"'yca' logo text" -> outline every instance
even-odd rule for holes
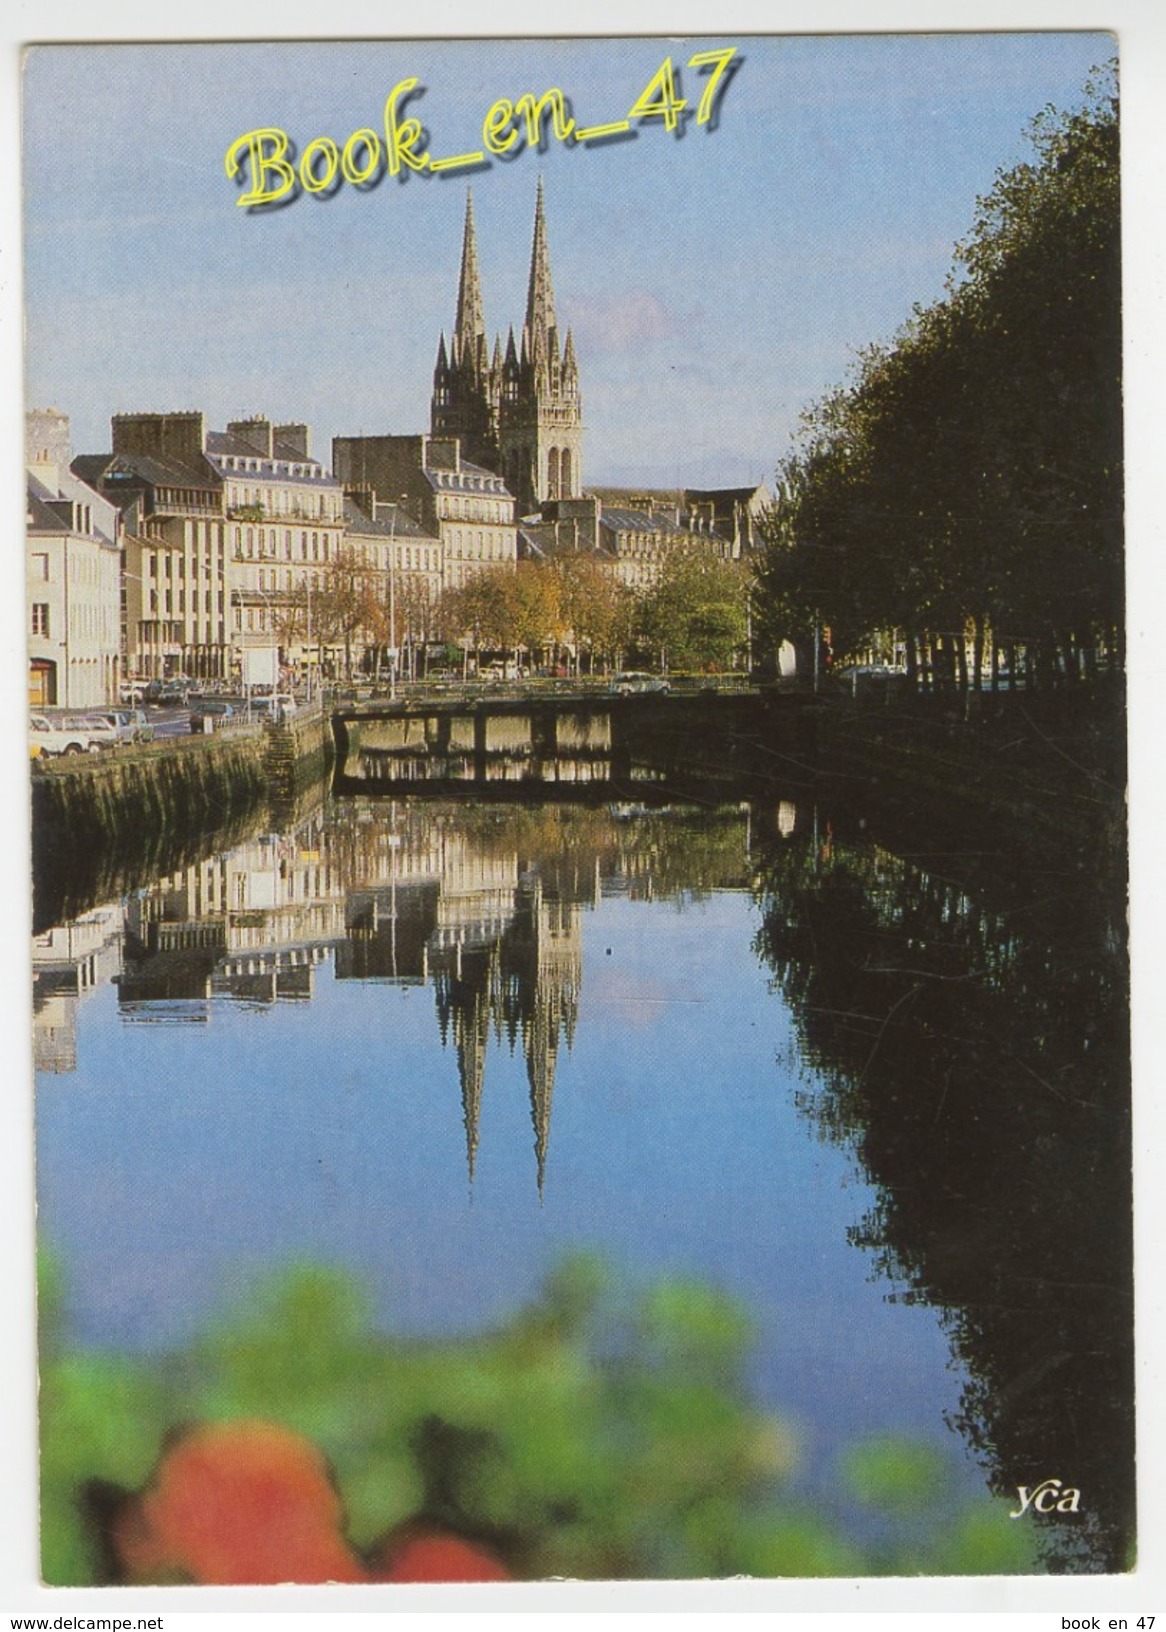
[[[1010,1518],[1017,1519],[1031,1508],[1040,1513],[1056,1512],[1063,1513],[1075,1513],[1079,1511],[1080,1492],[1077,1488],[1064,1486],[1059,1479],[1050,1477],[1031,1489],[1025,1485],[1018,1486],[1019,1509],[1010,1512]]]

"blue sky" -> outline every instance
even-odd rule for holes
[[[695,38],[37,47],[25,65],[25,275],[27,402],[70,414],[76,452],[107,448],[111,413],[202,408],[212,427],[253,411],[310,423],[315,453],[328,460],[332,435],[425,429],[437,335],[452,324],[466,187],[473,186],[488,330],[522,320],[537,177],[543,176],[559,322],[575,329],[585,407],[584,481],[730,483],[770,478],[803,409],[845,373],[860,346],[892,335],[913,306],[941,294],[953,248],[997,171],[1024,156],[1026,123],[1045,104],[1075,105],[1090,68],[1112,53],[1110,35],[1056,32],[1038,34]],[[258,212],[240,209],[222,161],[230,142],[253,127],[279,126],[301,150],[313,138],[379,127],[387,91],[413,75],[422,89],[405,110],[423,119],[435,157],[481,147],[481,120],[495,98],[561,87],[581,125],[622,119],[669,54],[693,104],[705,78],[685,65],[695,50],[737,46],[737,70],[722,92],[715,128],[690,124],[679,138],[650,120],[626,140],[532,150],[472,173],[419,176]]]

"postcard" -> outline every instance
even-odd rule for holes
[[[1126,785],[1119,62],[1111,33],[1001,33],[34,44],[24,58],[26,621],[32,820],[41,1578],[59,1587],[320,1585],[391,1595],[407,1583],[586,1582],[1121,1576],[1137,1564]]]

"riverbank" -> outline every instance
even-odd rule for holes
[[[267,809],[266,747],[262,728],[212,737],[195,736],[108,753],[95,758],[34,761],[31,790],[33,846],[34,930],[58,921],[91,900],[133,889],[136,881],[180,865],[208,836],[237,831],[251,819],[258,819]]]
[[[1008,893],[1016,902],[1052,895],[1093,903],[1115,927],[1121,923],[1128,892],[1125,711],[1119,686],[1059,693],[1024,693],[985,702],[980,713],[967,719],[934,698],[882,711],[832,699],[819,711],[813,775],[805,789],[840,838],[866,835],[895,852],[907,854],[973,893],[997,890],[1002,877],[1011,881]]]
[[[588,796],[593,803],[636,795],[698,801],[777,797],[821,806],[833,820],[903,834],[934,834],[936,845],[971,856],[1001,852],[1091,874],[1107,889],[1125,890],[1125,726],[1123,698],[1117,685],[973,698],[973,712],[940,697],[861,699],[846,694],[620,698],[610,709],[610,776],[578,783],[497,782],[452,784],[450,793]],[[292,809],[326,786],[339,744],[347,750],[349,730],[365,733],[368,722],[330,718],[319,710],[280,724],[168,740],[111,754],[34,762],[32,800],[37,916],[65,906],[62,879],[85,875],[89,884],[70,901],[181,862],[191,843],[253,819],[283,829]],[[425,781],[396,793],[442,791]]]

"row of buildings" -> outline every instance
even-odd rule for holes
[[[441,594],[484,570],[571,551],[588,551],[633,589],[651,586],[672,551],[688,545],[736,560],[749,552],[769,495],[763,485],[740,489],[636,492],[584,487],[582,401],[573,335],[560,336],[555,312],[543,194],[539,183],[525,317],[519,335],[487,342],[472,203],[467,201],[455,321],[450,339],[439,337],[428,433],[335,437],[329,467],[312,454],[307,425],[254,416],[211,430],[201,412],[119,414],[112,419],[109,451],[74,455],[65,414],[35,409],[26,416],[29,690],[34,706],[90,707],[114,699],[125,677],[262,678],[277,660],[300,675],[350,660],[353,636],[389,649],[430,639]]]

